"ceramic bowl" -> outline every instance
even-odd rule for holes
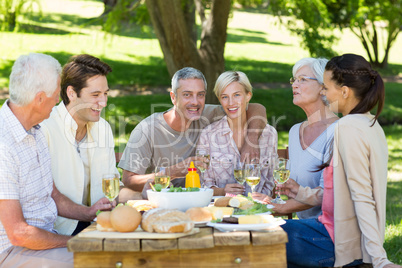
[[[147,190],[148,200],[157,207],[162,208],[172,209],[176,209],[181,211],[185,211],[192,207],[205,207],[209,205],[211,201],[213,194],[213,189],[208,189],[202,188],[197,192],[168,192],[168,189],[164,189],[160,192],[156,192],[152,190]]]

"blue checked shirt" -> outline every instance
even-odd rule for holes
[[[53,189],[53,183],[51,169],[51,161],[45,137],[37,125],[27,132],[22,125],[9,108],[7,100],[0,109],[0,200],[19,200],[25,220],[28,224],[51,232],[55,232],[53,226],[57,216],[57,210],[56,205],[51,196]],[[0,253],[3,252],[12,245],[8,238],[2,223],[0,223]]]

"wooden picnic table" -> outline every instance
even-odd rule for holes
[[[200,267],[281,267],[286,268],[286,249],[287,235],[280,226],[266,231],[251,231],[221,232],[209,227],[201,227],[199,233],[174,239],[152,239],[92,238],[76,236],[68,241],[68,250],[74,253],[74,267]],[[94,224],[87,228],[84,232],[92,231],[96,229]]]

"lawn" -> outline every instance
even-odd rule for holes
[[[114,71],[108,77],[110,88],[115,89],[131,89],[140,87],[169,86],[170,80],[159,44],[150,27],[131,27],[114,36],[102,32],[101,27],[94,19],[103,12],[103,2],[88,0],[42,0],[43,17],[35,16],[33,20],[27,21],[22,25],[23,33],[0,32],[0,89],[7,87],[12,64],[19,55],[34,52],[50,54],[64,64],[71,55],[82,53],[89,53],[99,57],[111,65]],[[301,48],[298,37],[293,36],[282,26],[278,25],[275,18],[266,14],[234,11],[230,17],[227,42],[225,50],[226,68],[244,71],[253,83],[286,83],[291,75],[291,67],[298,59],[308,56],[307,52]],[[386,83],[386,105],[380,120],[387,136],[390,157],[387,199],[387,225],[385,246],[390,260],[402,265],[402,203],[401,199],[402,183],[402,110],[402,84],[394,83]],[[123,151],[129,135],[136,124],[151,113],[165,110],[171,107],[169,95],[158,95],[118,96],[110,99],[104,115],[111,124],[114,130],[117,151]],[[262,103],[267,109],[268,122],[279,130],[279,147],[284,148],[287,143],[287,132],[294,123],[304,120],[304,112],[292,104],[290,86],[282,89],[265,90],[257,87],[254,91],[253,100]],[[380,71],[385,75],[402,75],[402,35],[399,36],[390,52],[388,69]],[[346,31],[339,42],[333,46],[338,53],[356,53],[365,55],[362,46],[352,33]],[[1,106],[5,100],[0,100]]]

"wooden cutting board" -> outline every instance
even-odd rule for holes
[[[182,237],[195,234],[200,232],[199,228],[193,228],[193,230],[187,233],[152,233],[143,231],[139,226],[136,231],[132,232],[125,233],[117,232],[103,232],[96,230],[86,232],[82,232],[77,235],[78,237],[93,238],[107,238],[128,239],[173,239]]]

